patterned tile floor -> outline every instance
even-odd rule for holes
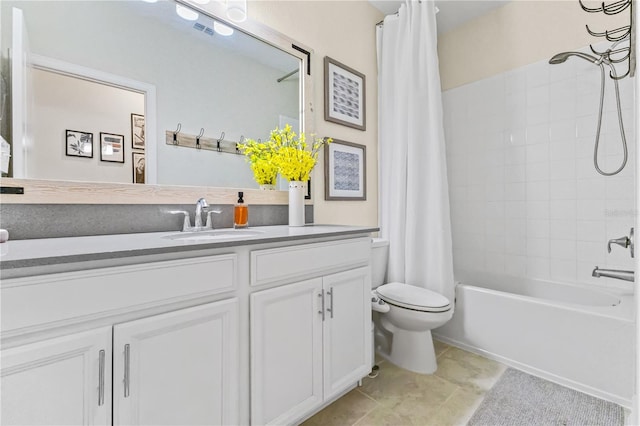
[[[502,364],[442,343],[435,340],[438,368],[434,375],[422,375],[403,370],[384,360],[376,361],[380,368],[378,377],[373,379],[365,378],[362,386],[356,388],[303,423],[306,426],[317,426],[415,425],[426,426],[465,425],[481,402],[485,394],[497,381],[507,367]]]

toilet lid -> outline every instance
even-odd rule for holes
[[[394,282],[377,287],[376,291],[382,299],[391,304],[415,310],[434,312],[444,312],[450,309],[450,303],[448,299],[440,294],[430,290],[402,283]]]

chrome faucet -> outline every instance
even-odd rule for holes
[[[202,216],[201,218],[202,211],[207,211],[209,206],[207,202],[204,198],[199,198],[196,203],[195,218],[194,228],[195,227],[197,231],[198,229],[202,228],[203,224],[202,223]]]
[[[592,276],[598,278],[603,277],[607,278],[611,278],[633,282],[635,278],[634,271],[624,270],[604,269],[600,269],[597,265],[592,272]]]

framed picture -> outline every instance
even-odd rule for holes
[[[145,150],[145,119],[144,115],[142,115],[131,113],[131,133],[132,149]]]
[[[145,169],[146,171],[145,162],[145,154],[142,152],[132,152],[132,157],[133,183],[140,184],[145,184]]]
[[[93,134],[86,132],[66,129],[66,155],[71,156],[89,158],[93,158]]]
[[[122,135],[100,132],[100,160],[106,162],[111,162],[124,163],[124,136]]]
[[[333,143],[325,144],[325,200],[366,200],[366,146],[333,139]]]
[[[328,57],[324,57],[325,79],[325,120],[362,130],[366,130],[365,87],[365,75]]]

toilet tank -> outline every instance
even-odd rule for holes
[[[373,238],[372,241],[371,260],[372,274],[372,288],[376,288],[385,283],[389,246],[389,241],[381,238]]]

